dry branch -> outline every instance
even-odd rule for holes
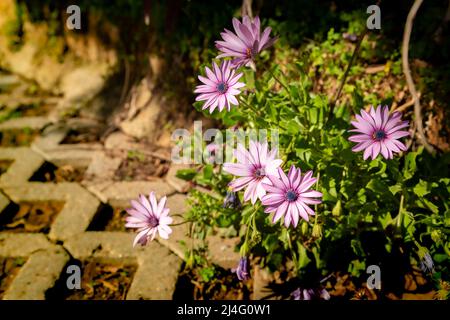
[[[416,126],[417,133],[420,141],[429,152],[434,154],[435,150],[427,141],[425,136],[422,122],[422,118],[420,100],[413,81],[410,70],[408,57],[409,49],[409,45],[412,29],[413,21],[419,8],[424,0],[415,0],[408,14],[404,30],[402,48],[402,61],[403,71],[405,75],[408,87],[414,101],[414,119]]]

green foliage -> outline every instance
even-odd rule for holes
[[[325,78],[341,79],[351,54],[340,35],[331,29],[324,43],[308,45],[301,55],[280,44],[277,50],[277,58],[284,59],[283,53],[293,61],[282,70],[276,62],[270,62],[269,53],[264,52],[257,65],[257,73],[245,69],[246,94],[241,96],[240,105],[230,112],[214,113],[212,117],[221,121],[226,126],[238,125],[244,129],[278,129],[280,150],[285,171],[293,164],[305,171],[312,170],[319,180],[315,189],[323,193],[323,203],[315,207],[316,215],[309,223],[304,221],[295,229],[287,229],[278,223],[274,225],[260,207],[246,203],[239,210],[225,209],[221,206],[230,176],[222,173],[220,167],[205,166],[197,170],[181,171],[179,175],[210,190],[210,194],[193,190],[190,195],[191,209],[185,218],[194,221],[192,236],[201,239],[218,228],[233,227],[241,237],[241,254],[251,253],[272,270],[279,269],[289,261],[294,261],[294,273],[301,277],[324,276],[333,272],[347,272],[357,278],[365,275],[365,268],[371,264],[387,265],[399,261],[407,262],[408,270],[420,262],[417,244],[426,247],[437,264],[438,276],[449,281],[450,223],[450,154],[432,156],[421,148],[411,149],[391,160],[386,160],[380,156],[374,160],[364,161],[361,154],[350,151],[354,144],[348,141],[350,122],[354,113],[371,103],[382,104],[378,96],[364,96],[360,88],[368,85],[369,80],[362,78],[351,88],[346,88],[353,98],[351,104],[338,105],[330,115],[330,97],[314,91],[311,71],[313,67]],[[362,56],[371,60],[369,42],[362,42]],[[361,75],[362,65],[357,63],[351,70],[350,75]],[[390,64],[390,69],[399,64],[397,59]],[[195,107],[200,110],[202,104],[196,103]],[[330,54],[332,58],[322,59]],[[399,58],[394,54],[389,57]]]

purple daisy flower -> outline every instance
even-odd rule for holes
[[[155,237],[158,231],[160,237],[167,240],[172,231],[169,226],[174,220],[168,215],[170,210],[169,208],[165,208],[167,197],[165,196],[158,202],[153,191],[151,192],[148,199],[144,195],[140,195],[138,201],[134,200],[131,201],[132,208],[126,210],[130,216],[126,217],[127,222],[125,226],[129,228],[136,228],[138,233],[134,240],[133,247],[138,243],[142,245],[147,244],[148,240],[152,241]]]
[[[234,191],[238,191],[244,188],[246,188],[244,195],[244,201],[250,200],[253,205],[259,197],[260,200],[266,193],[263,183],[270,184],[268,176],[277,174],[277,168],[281,165],[282,161],[281,159],[276,159],[277,149],[275,148],[269,152],[267,142],[261,144],[260,142],[250,141],[250,148],[248,152],[242,144],[238,144],[238,147],[235,151],[235,155],[237,159],[238,163],[226,163],[222,166],[224,171],[239,177],[228,184]]]
[[[215,162],[216,158],[217,157],[221,147],[217,144],[213,142],[214,143],[211,143],[206,146],[206,150],[208,163],[212,163],[211,164]]]
[[[313,172],[309,171],[302,177],[301,170],[292,165],[287,176],[280,167],[278,171],[279,178],[274,176],[269,176],[272,185],[264,184],[267,194],[261,198],[262,204],[266,206],[265,212],[270,213],[275,212],[272,221],[275,224],[283,215],[286,228],[292,223],[295,228],[297,226],[300,215],[304,220],[309,221],[309,215],[314,215],[315,213],[307,204],[315,205],[321,203],[321,200],[313,199],[322,197],[322,193],[314,190],[309,190],[312,185],[318,180],[312,177]]]
[[[250,279],[250,274],[248,270],[248,257],[241,257],[237,268],[232,270],[234,272],[236,272],[237,276],[240,281],[244,281]]]
[[[235,70],[230,68],[230,61],[222,61],[220,67],[213,61],[213,72],[210,68],[206,67],[205,68],[207,78],[200,75],[197,77],[203,84],[197,86],[194,92],[200,94],[196,97],[196,101],[206,101],[202,108],[203,110],[209,108],[211,114],[217,106],[221,112],[225,106],[229,112],[232,105],[239,105],[238,101],[235,96],[241,93],[238,89],[246,85],[245,84],[237,81],[242,77],[243,73],[236,74]]]
[[[242,22],[235,18],[232,21],[235,33],[227,29],[223,32],[221,34],[223,41],[216,41],[216,47],[222,53],[217,56],[217,58],[230,57],[235,58],[231,61],[234,67],[247,66],[251,66],[253,63],[254,57],[262,51],[275,43],[276,38],[270,38],[269,36],[271,31],[270,27],[265,28],[264,32],[261,34],[259,17],[255,17],[252,22],[248,16],[244,16]]]
[[[359,134],[349,136],[349,140],[358,144],[352,148],[352,151],[357,152],[364,150],[363,158],[366,160],[371,156],[372,160],[376,158],[381,153],[385,159],[393,159],[393,152],[398,153],[407,149],[403,143],[396,140],[409,135],[409,131],[400,130],[409,126],[408,121],[401,121],[401,114],[398,112],[389,115],[389,110],[387,106],[384,107],[378,106],[376,110],[372,106],[369,113],[361,109],[361,115],[356,115],[356,121],[351,122],[356,129],[348,130]]]

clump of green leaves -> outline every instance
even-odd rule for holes
[[[450,154],[430,155],[414,144],[408,151],[389,161],[379,157],[374,160],[364,161],[361,154],[352,152],[353,143],[348,141],[350,125],[353,115],[370,102],[382,104],[377,95],[364,96],[360,88],[368,85],[370,81],[361,76],[362,65],[355,65],[349,74],[356,77],[353,87],[347,87],[346,92],[353,99],[339,104],[330,112],[331,98],[315,89],[312,70],[319,71],[319,76],[339,80],[351,56],[340,35],[331,30],[324,43],[309,46],[301,53],[285,48],[278,58],[292,60],[282,70],[276,61],[271,63],[267,52],[262,54],[256,73],[245,69],[246,94],[241,97],[240,105],[230,112],[214,113],[213,117],[221,121],[226,126],[238,126],[245,129],[278,129],[280,152],[284,162],[284,169],[294,165],[305,171],[312,170],[320,177],[315,189],[323,193],[323,203],[315,207],[316,216],[309,222],[304,221],[295,229],[287,229],[279,224],[272,225],[268,215],[259,207],[247,203],[237,210],[222,208],[221,203],[226,192],[226,183],[231,178],[222,173],[220,166],[206,165],[197,169],[180,173],[179,177],[187,179],[208,189],[210,193],[192,191],[190,195],[191,208],[186,218],[193,221],[192,236],[202,239],[219,228],[233,227],[242,238],[241,245],[247,245],[245,252],[251,252],[263,266],[268,266],[272,271],[290,267],[291,277],[314,278],[316,282],[329,274],[344,273],[350,274],[360,286],[366,279],[366,267],[377,264],[383,271],[383,291],[388,292],[402,288],[404,275],[420,265],[421,249],[429,252],[435,264],[435,271],[430,277],[431,282],[449,281],[450,255],[450,182],[449,175]],[[371,47],[363,41],[362,53],[369,60]],[[389,64],[394,72],[399,60]],[[200,111],[200,104],[194,106]],[[393,60],[399,57],[392,54]]]

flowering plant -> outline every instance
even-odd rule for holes
[[[431,282],[448,281],[450,245],[448,239],[450,212],[449,154],[431,155],[415,142],[410,121],[387,105],[374,101],[373,96],[365,98],[358,88],[353,88],[353,100],[342,103],[315,92],[308,69],[327,47],[310,49],[306,55],[294,54],[287,57],[280,52],[290,51],[271,38],[269,27],[261,33],[261,20],[244,17],[241,22],[233,18],[234,32],[226,29],[216,43],[221,62],[214,61],[199,78],[201,82],[195,90],[198,95],[194,106],[201,112],[220,121],[224,130],[232,126],[245,132],[256,129],[277,130],[278,138],[253,139],[231,147],[235,160],[220,164],[208,163],[179,172],[179,176],[210,192],[203,192],[195,189],[190,192],[190,209],[185,218],[192,222],[191,235],[202,240],[219,229],[241,237],[239,248],[241,258],[236,264],[237,277],[244,281],[252,277],[252,265],[258,264],[273,271],[284,271],[286,281],[295,283],[292,296],[296,299],[306,299],[314,296],[328,299],[330,295],[324,288],[324,278],[328,280],[327,289],[333,289],[332,280],[343,274],[349,275],[357,288],[367,281],[366,267],[377,264],[382,270],[382,293],[394,292],[403,283],[405,274],[421,266]],[[214,145],[215,152],[223,146],[221,141]],[[329,37],[337,43],[336,34],[331,31]],[[201,260],[188,258],[188,265]],[[371,50],[363,43],[362,50]]]

